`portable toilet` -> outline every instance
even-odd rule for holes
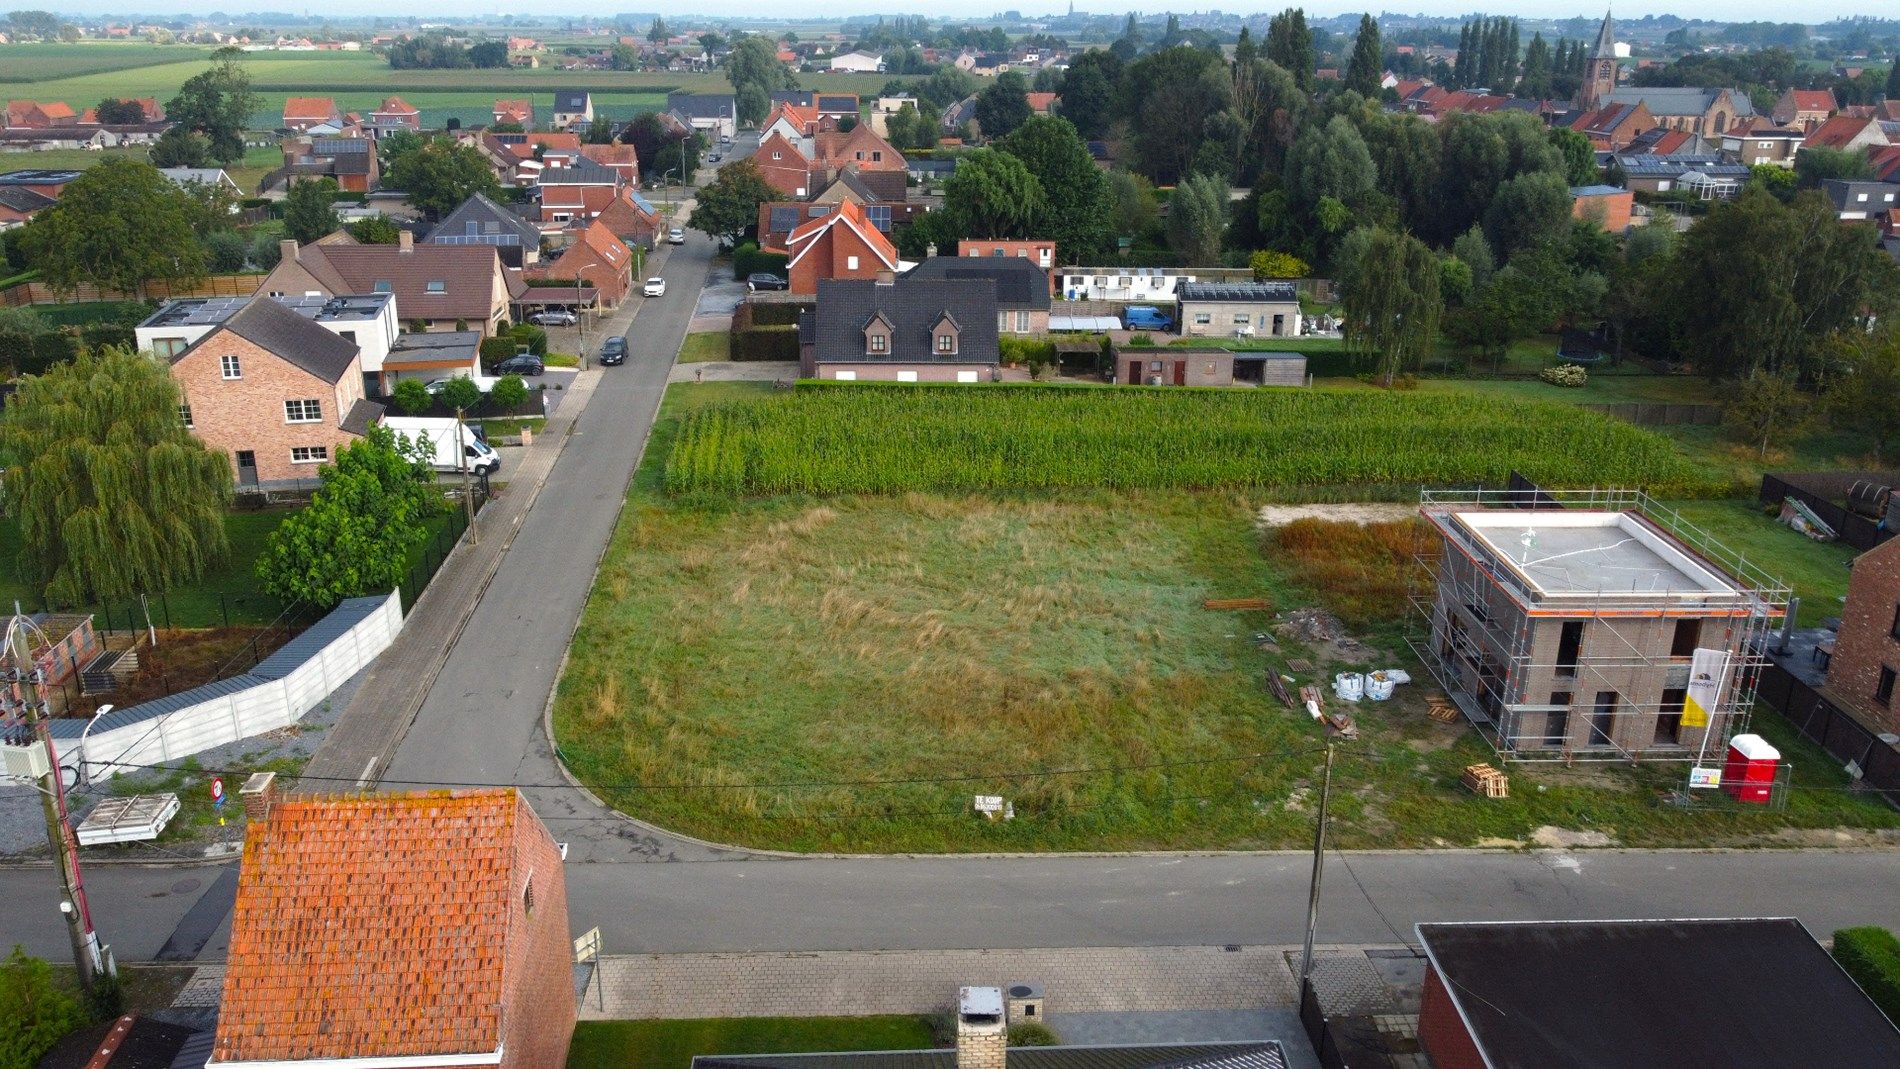
[[[1764,805],[1769,802],[1781,755],[1778,750],[1757,734],[1742,734],[1731,739],[1722,777],[1722,787],[1738,801]]]

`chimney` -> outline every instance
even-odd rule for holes
[[[275,773],[267,771],[251,774],[240,789],[239,796],[247,823],[259,823],[266,819],[276,797]]]
[[[1002,989],[995,987],[965,987],[960,988],[956,1035],[956,1069],[1006,1069],[1007,1033]]]
[[[895,272],[889,269],[881,269],[876,273],[875,280],[875,284],[879,286],[893,286],[895,279]]]
[[[412,253],[414,248],[414,234],[406,228],[399,231],[399,238],[398,245],[400,253],[405,254]]]
[[[284,239],[279,241],[280,249],[280,261],[285,262],[294,262],[298,256],[299,244],[295,239]]]

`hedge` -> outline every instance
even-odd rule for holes
[[[1838,929],[1833,936],[1833,956],[1837,962],[1890,1019],[1900,1021],[1900,939],[1887,929],[1873,926]]]
[[[801,313],[815,309],[815,300],[804,302],[742,303],[735,315],[735,329],[744,330],[752,327],[796,325]]]
[[[761,251],[756,243],[748,241],[738,246],[733,253],[733,270],[735,280],[743,281],[753,273],[770,273],[782,278],[787,278],[787,258],[784,254]]]
[[[479,344],[479,355],[482,368],[486,371],[492,369],[495,364],[515,356],[521,343],[515,338],[505,335],[485,338]]]
[[[132,328],[110,323],[98,323],[79,328],[64,328],[37,333],[14,331],[0,332],[0,366],[10,366],[19,374],[42,374],[54,365],[70,361],[80,348],[97,348],[108,346],[131,348],[136,345],[136,337]]]
[[[795,361],[799,359],[798,333],[796,325],[769,325],[733,332],[730,357],[733,361]]]

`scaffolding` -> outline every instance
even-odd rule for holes
[[[1407,637],[1413,651],[1502,760],[1516,762],[1719,761],[1730,737],[1746,729],[1771,634],[1786,610],[1789,588],[1672,510],[1636,490],[1598,488],[1578,491],[1504,490],[1424,491],[1420,509],[1441,552],[1418,554],[1420,582],[1410,592],[1416,620],[1425,626]],[[1585,513],[1621,514],[1601,524],[1617,541],[1531,560],[1528,547],[1520,561],[1480,533],[1474,513],[1501,529],[1512,526],[1502,512],[1528,510],[1573,522]],[[1717,671],[1704,725],[1687,709],[1693,665]],[[1567,587],[1549,591],[1531,572],[1545,560],[1588,554],[1583,560],[1555,567]],[[1637,567],[1593,566],[1620,549],[1622,564],[1656,558],[1643,579],[1630,577]],[[1526,546],[1535,545],[1535,532],[1525,530]]]

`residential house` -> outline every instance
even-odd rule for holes
[[[22,169],[0,173],[0,188],[10,188],[29,189],[53,200],[57,200],[64,188],[82,175],[83,171],[68,169]]]
[[[999,371],[995,284],[989,280],[899,279],[887,272],[874,279],[827,278],[818,283],[816,310],[800,315],[801,377],[845,381],[946,382],[974,383],[993,380]]]
[[[617,172],[623,184],[636,187],[639,183],[639,162],[637,148],[631,144],[583,144],[578,151],[581,157]]]
[[[400,132],[406,132],[420,134],[422,127],[420,111],[398,96],[392,96],[385,99],[369,116],[363,128],[370,139],[375,140]]]
[[[1762,660],[1748,639],[1782,611],[1775,594],[1734,576],[1713,561],[1736,558],[1717,543],[1703,539],[1693,548],[1641,507],[1618,510],[1520,509],[1475,494],[1464,502],[1436,501],[1421,510],[1444,544],[1430,616],[1429,669],[1466,716],[1505,760],[1692,760],[1707,749],[1719,754],[1738,718],[1744,721],[1752,704],[1752,680]]]
[[[1740,134],[1732,133],[1723,135],[1721,139],[1721,153],[1726,158],[1744,166],[1768,165],[1792,168],[1806,135],[1802,130],[1786,128],[1757,128]]]
[[[908,190],[908,169],[905,157],[866,124],[861,124],[846,132],[820,132],[811,138],[811,163],[816,177],[809,186],[819,189],[847,171],[855,174],[858,180],[881,200],[893,202],[906,200]]]
[[[692,130],[705,132],[713,139],[734,136],[737,127],[735,94],[710,94],[677,92],[668,94],[666,111]]]
[[[1827,663],[1826,696],[1854,713],[1875,730],[1900,733],[1900,705],[1895,702],[1896,678],[1900,671],[1900,538],[1892,538],[1854,557],[1834,649]]]
[[[378,188],[380,177],[380,164],[374,140],[363,137],[302,137],[287,139],[282,146],[286,183],[331,177],[343,192],[369,193]]]
[[[1885,232],[1891,214],[1900,204],[1900,185],[1884,182],[1829,179],[1821,182],[1822,191],[1842,221],[1871,221]]]
[[[790,104],[802,109],[811,109],[817,116],[841,119],[847,117],[858,118],[861,108],[861,100],[857,94],[801,90],[782,90],[772,92],[770,99],[772,104]]]
[[[494,124],[514,123],[520,125],[524,130],[532,128],[534,120],[534,110],[531,100],[497,100],[493,103],[492,120]]]
[[[1785,90],[1771,111],[1769,116],[1777,126],[1798,128],[1803,131],[1809,131],[1819,126],[1838,110],[1838,105],[1831,90],[1790,89]]]
[[[809,137],[819,131],[821,119],[815,107],[780,101],[773,104],[771,110],[760,127],[761,139],[775,133],[795,141]],[[836,122],[827,118],[829,129],[836,129]]]
[[[1054,114],[1056,106],[1059,100],[1059,95],[1052,92],[1030,92],[1026,95],[1032,114],[1046,116]]]
[[[167,301],[134,329],[138,348],[168,361],[235,315],[255,299],[269,299],[356,345],[363,395],[373,399],[385,395],[384,360],[396,344],[400,328],[396,301],[392,293],[368,293],[338,296],[277,293],[257,297],[184,298]]]
[[[625,243],[651,249],[656,247],[663,220],[653,205],[637,190],[629,186],[622,186],[613,199],[593,220]]]
[[[791,231],[782,250],[788,257],[787,268],[791,293],[817,294],[820,281],[831,279],[870,279],[899,269],[899,255],[891,240],[871,224],[862,206],[846,201],[822,217],[808,220]]]
[[[56,203],[55,199],[29,186],[21,185],[0,185],[0,231],[8,230],[23,226],[42,211]]]
[[[1009,1046],[1008,1029],[1018,1024],[1039,1022],[1040,987],[1031,998],[1004,998],[1004,989],[993,987],[961,987],[956,1010],[954,1048],[853,1053],[849,1055],[801,1054],[732,1055],[702,1054],[693,1057],[690,1069],[895,1069],[1055,1069],[1287,1069],[1289,1062],[1281,1044],[1272,1040],[1119,1045]]]
[[[531,267],[540,260],[540,230],[535,224],[481,194],[475,194],[466,200],[433,228],[425,240],[431,245],[488,245],[496,248],[504,265],[510,268]]]
[[[1206,282],[1193,281],[1178,284],[1173,291],[1178,308],[1177,328],[1183,336],[1296,336],[1300,333],[1301,315],[1297,289],[1291,281]]]
[[[288,97],[285,102],[282,119],[283,128],[294,133],[307,133],[318,127],[328,127],[340,130],[344,125],[344,118],[332,97]]]
[[[1253,282],[1252,270],[1241,268],[1195,268],[1101,267],[1071,266],[1062,268],[1058,278],[1061,292],[1066,300],[1101,300],[1159,304],[1174,303],[1178,284],[1197,281]]]
[[[569,923],[560,847],[517,791],[506,788],[347,796],[246,794],[248,824],[231,925],[218,1024],[210,1062],[221,1069],[284,1069],[288,1066],[452,1066],[503,1069],[563,1069],[576,1016]]]
[[[1613,186],[1600,184],[1570,188],[1572,200],[1572,217],[1581,220],[1592,220],[1611,234],[1623,234],[1630,228],[1634,204],[1632,192]]]
[[[507,318],[511,301],[518,295],[523,285],[504,268],[497,247],[484,245],[416,244],[405,229],[396,245],[363,245],[347,240],[301,246],[290,240],[283,241],[280,261],[260,287],[265,293],[332,295],[394,293],[403,324],[425,330],[471,329],[492,336],[496,324]]]
[[[975,115],[976,96],[973,94],[944,108],[940,116],[940,126],[946,136],[953,136],[967,126],[973,131],[977,130]]]
[[[189,188],[194,185],[221,188],[241,198],[244,192],[224,169],[215,167],[196,168],[190,167],[165,167],[158,170],[180,188]]]
[[[999,335],[1042,336],[1049,334],[1051,300],[1048,273],[1027,258],[1001,257],[931,256],[903,274],[905,280],[989,280],[994,283],[997,312],[996,324]]]
[[[792,231],[807,221],[820,218],[834,211],[839,204],[849,202],[861,207],[872,227],[892,238],[924,215],[931,207],[926,201],[890,201],[882,199],[864,184],[857,173],[847,170],[807,201],[762,201],[759,212],[759,239],[762,247],[784,248]]]
[[[1011,58],[1008,53],[978,53],[973,56],[968,71],[978,77],[994,77],[1011,69]]]
[[[802,200],[808,196],[813,188],[811,158],[792,139],[780,131],[774,130],[764,135],[756,151],[750,157],[767,183],[789,197]]]
[[[1900,184],[1900,141],[1886,146],[1879,146],[1868,150],[1869,164],[1875,179],[1892,184]]]
[[[577,125],[584,127],[592,123],[595,117],[594,108],[590,92],[583,90],[557,90],[554,94],[551,128],[557,130],[565,130]]]
[[[483,337],[478,331],[410,332],[399,334],[382,363],[381,386],[385,393],[394,389],[401,381],[411,379],[425,383],[452,377],[475,378],[481,374],[480,347]]]
[[[1625,188],[1636,192],[1664,193],[1679,189],[1691,190],[1706,200],[1732,198],[1749,176],[1748,167],[1717,156],[1689,156],[1621,155],[1613,157],[1614,166],[1623,172]]]
[[[1296,352],[1232,351],[1219,345],[1199,345],[1121,348],[1114,356],[1113,379],[1121,385],[1226,387],[1240,385],[1294,387],[1307,386],[1306,356]]]
[[[1677,155],[1713,155],[1720,150],[1720,139],[1707,139],[1692,131],[1655,127],[1631,139],[1622,151],[1628,154]]]
[[[1630,147],[1640,135],[1658,128],[1657,123],[1641,100],[1631,103],[1610,103],[1600,108],[1580,113],[1569,122],[1569,128],[1586,135],[1598,151],[1617,152]]]
[[[1005,257],[1027,259],[1046,272],[1053,272],[1056,265],[1056,246],[1054,240],[1044,239],[961,239],[955,254],[960,257]]]
[[[382,415],[382,407],[366,398],[357,345],[268,297],[249,301],[169,358],[169,368],[181,391],[181,415],[187,427],[209,447],[229,453],[240,490],[308,485],[339,448],[361,436]]]
[[[1879,1069],[1900,1068],[1900,1032],[1799,921],[1791,918],[1426,923],[1415,926],[1427,963],[1416,1036],[1420,1047],[1436,1069],[1484,1069],[1493,1065],[1573,1069],[1680,1065],[1687,1050],[1702,1064],[1777,1069],[1832,1065]]]
[[[8,130],[25,129],[43,129],[65,126],[79,125],[79,116],[70,105],[62,101],[48,102],[38,102],[27,100],[14,100],[7,103],[4,125]]]
[[[1864,148],[1872,148],[1888,144],[1889,140],[1879,121],[1869,117],[1856,117],[1837,114],[1829,118],[1808,133],[1802,148],[1825,148],[1848,152]]]
[[[835,56],[830,60],[829,70],[835,72],[868,73],[883,73],[886,68],[883,56],[860,51],[854,51]]]
[[[631,289],[634,257],[629,248],[606,226],[597,219],[574,229],[572,238],[552,261],[535,269],[531,274],[546,280],[570,281],[578,285],[591,285],[596,292],[595,307],[603,309],[616,308]]]
[[[581,157],[573,166],[544,169],[539,175],[536,188],[539,198],[538,222],[543,233],[552,233],[597,217],[627,184],[620,171]]]
[[[1602,99],[1605,104],[1644,104],[1657,124],[1666,128],[1692,131],[1710,139],[1719,138],[1736,121],[1754,116],[1753,105],[1745,93],[1728,89],[1686,88],[1624,88],[1605,93]]]

